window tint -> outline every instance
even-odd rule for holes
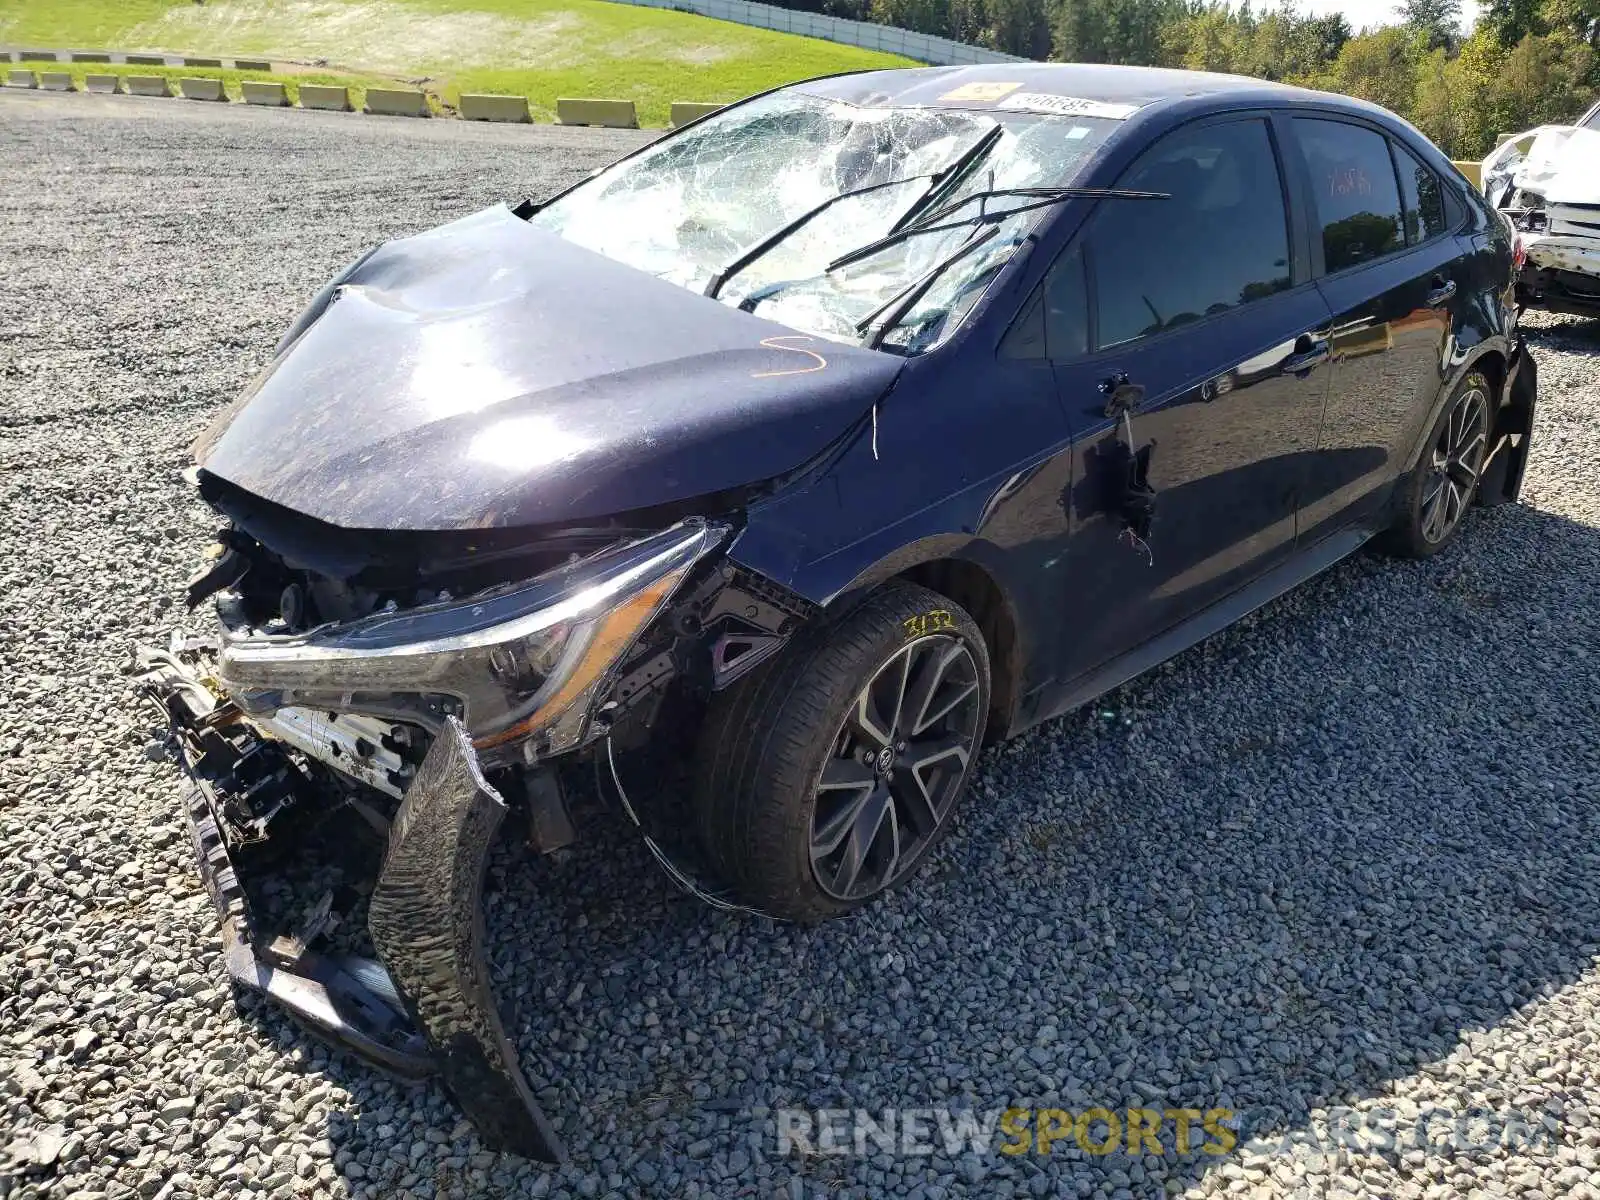
[[[1045,307],[1045,333],[1047,353],[1054,360],[1066,360],[1083,355],[1088,349],[1088,301],[1081,245],[1080,241],[1055,264],[1047,281],[1044,295]]]
[[[1405,232],[1407,242],[1414,245],[1447,231],[1447,221],[1442,185],[1436,174],[1396,143],[1394,147],[1404,206]]]
[[[1097,346],[1106,347],[1218,313],[1287,288],[1290,282],[1288,227],[1279,172],[1265,122],[1246,119],[1180,130],[1156,143],[1118,180],[1118,187],[1167,193],[1169,200],[1103,199],[1087,235],[1093,264]]]
[[[1293,124],[1309,170],[1314,201],[1321,226],[1326,271],[1331,273],[1386,255],[1402,247],[1401,204],[1386,139],[1378,133],[1349,123],[1294,117]]]
[[[1002,350],[1004,357],[1016,359],[1043,359],[1068,360],[1082,356],[1088,349],[1088,302],[1081,242],[1076,243],[1054,263],[1046,278],[1033,294],[1026,308],[1007,334]]]

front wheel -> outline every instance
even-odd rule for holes
[[[804,634],[769,666],[715,699],[702,732],[695,808],[702,840],[716,867],[747,903],[772,916],[812,921],[848,912],[907,879],[948,828],[983,739],[989,702],[991,664],[974,619],[951,601],[920,586],[894,582],[836,620]]]

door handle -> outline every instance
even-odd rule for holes
[[[1426,297],[1427,307],[1437,308],[1447,304],[1457,293],[1457,283],[1453,280],[1446,280],[1436,274],[1430,281],[1431,289]]]
[[[1329,358],[1330,352],[1330,340],[1325,336],[1303,334],[1296,340],[1294,353],[1284,359],[1280,366],[1280,374],[1292,374],[1299,378],[1306,378],[1315,367]]]

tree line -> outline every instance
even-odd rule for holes
[[[1493,0],[1465,38],[1459,32],[1460,0],[1399,0],[1396,23],[1354,32],[1341,14],[1312,16],[1296,10],[1293,0],[1256,13],[1248,0],[1235,9],[1223,0],[776,0],[779,4],[913,29],[1036,59],[1164,66],[1238,73],[1362,97],[1404,115],[1454,159],[1479,159],[1494,147],[1497,132],[1514,132],[1540,123],[1573,121],[1600,91],[1600,0]]]

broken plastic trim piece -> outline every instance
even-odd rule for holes
[[[150,650],[141,655],[143,689],[159,702],[168,719],[191,784],[183,800],[202,883],[218,910],[226,971],[238,985],[271,997],[312,1030],[376,1066],[407,1078],[426,1078],[434,1069],[433,1054],[406,1016],[379,963],[352,956],[328,956],[304,952],[287,959],[260,945],[251,909],[221,828],[214,777],[226,779],[238,758],[235,745],[219,732],[218,709],[200,681],[170,654]]]
[[[410,1016],[426,1037],[443,1082],[489,1147],[549,1162],[566,1160],[561,1139],[531,1093],[495,1006],[485,948],[482,885],[489,850],[507,807],[484,778],[465,729],[453,717],[433,743],[393,822],[384,867],[370,902],[368,925],[376,948]]]
[[[461,724],[452,719],[433,743],[390,828],[385,864],[369,904],[369,929],[381,960],[317,954],[286,938],[264,945],[223,830],[216,791],[232,786],[234,769],[255,739],[232,705],[217,705],[197,674],[170,652],[141,651],[141,687],[164,709],[193,784],[184,799],[202,882],[219,912],[226,970],[239,985],[271,997],[309,1028],[374,1065],[407,1078],[424,1078],[437,1073],[490,1147],[549,1161],[564,1160],[562,1142],[528,1090],[494,1004],[484,946],[481,892],[486,858],[507,806],[485,781]]]

